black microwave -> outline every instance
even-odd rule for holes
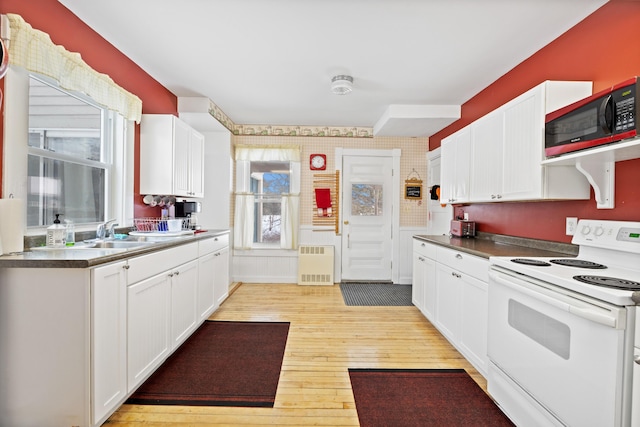
[[[639,81],[637,76],[546,115],[545,126],[545,156],[550,157],[623,140],[637,135],[636,116],[640,103],[638,87]]]

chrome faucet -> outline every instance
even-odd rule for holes
[[[112,223],[108,230],[106,237],[112,237],[112,239],[115,235],[115,227],[119,226],[119,224],[114,222],[115,223]]]
[[[96,238],[99,239],[105,239],[106,236],[107,238],[107,226],[111,223],[117,221],[114,219],[112,219],[98,225],[96,231]],[[109,228],[109,232],[112,236],[114,227],[118,225],[119,224],[114,224]]]

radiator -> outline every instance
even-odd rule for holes
[[[334,285],[334,246],[300,246],[298,257],[298,285]]]

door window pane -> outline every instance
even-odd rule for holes
[[[351,215],[370,216],[379,216],[383,215],[383,186],[379,184],[352,184],[351,197]]]

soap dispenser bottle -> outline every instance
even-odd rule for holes
[[[55,214],[56,217],[52,225],[47,228],[47,238],[46,243],[48,247],[65,247],[66,243],[66,226],[62,225],[59,219],[60,214]]]

